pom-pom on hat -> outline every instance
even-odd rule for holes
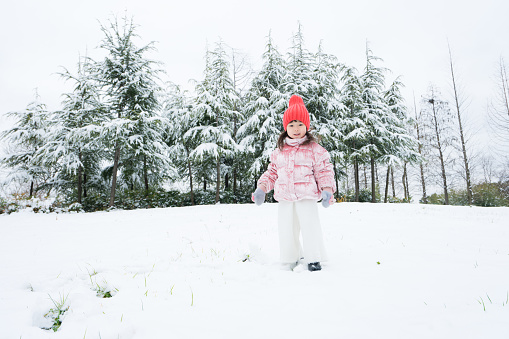
[[[289,105],[288,109],[284,112],[283,121],[283,125],[286,132],[287,128],[287,125],[294,120],[298,120],[304,123],[308,131],[310,128],[310,118],[309,113],[305,106],[302,98],[296,95],[292,95],[289,101]]]

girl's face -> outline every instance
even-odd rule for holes
[[[307,129],[303,122],[302,122],[298,120],[295,120],[290,122],[287,126],[287,132],[288,136],[292,139],[298,139],[303,138],[306,134]]]

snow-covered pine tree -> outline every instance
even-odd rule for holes
[[[195,205],[193,179],[196,175],[198,166],[194,164],[190,154],[197,146],[194,141],[187,133],[195,124],[193,112],[192,100],[184,90],[180,86],[170,83],[166,92],[166,98],[163,102],[163,116],[168,119],[169,123],[166,128],[165,135],[165,140],[169,147],[169,151],[171,155],[172,161],[176,169],[176,173],[181,180],[188,180],[190,188],[190,197],[191,205]]]
[[[340,127],[340,131],[344,136],[342,142],[342,149],[344,156],[344,162],[353,164],[355,197],[355,201],[359,201],[360,190],[359,169],[359,165],[366,161],[366,155],[361,152],[364,146],[367,142],[366,138],[368,134],[368,128],[365,122],[364,118],[366,114],[366,110],[362,100],[362,83],[357,71],[354,67],[346,67],[341,79],[343,83],[341,90],[341,101],[345,108],[344,118],[343,123]]]
[[[207,156],[195,157],[193,152],[202,142],[199,133],[190,132],[195,128],[208,123],[207,117],[200,113],[209,108],[208,106],[202,106],[199,110],[197,106],[199,104],[198,97],[199,95],[197,89],[199,88],[203,90],[202,94],[204,101],[207,94],[205,85],[210,83],[211,71],[210,62],[211,64],[211,55],[207,45],[207,49],[205,55],[205,62],[204,77],[202,82],[194,81],[194,90],[192,95],[190,104],[188,106],[191,110],[191,112],[188,125],[184,132],[183,138],[187,141],[187,143],[193,146],[190,150],[189,158],[191,163],[194,164],[193,168],[194,178],[200,179],[203,187],[203,192],[206,193],[208,185],[215,180],[217,162],[213,157]]]
[[[314,85],[312,90],[308,95],[306,106],[309,110],[314,112],[315,120],[313,123],[318,130],[324,125],[326,126],[338,118],[338,114],[344,108],[342,103],[339,100],[339,83],[341,74],[342,66],[334,55],[326,54],[323,50],[322,43],[319,44],[318,51],[314,56],[314,69],[312,70],[310,83]]]
[[[58,165],[58,171],[49,184],[59,191],[67,191],[68,195],[75,196],[78,203],[82,204],[82,198],[87,196],[87,188],[99,185],[100,164],[104,155],[101,148],[94,145],[94,141],[98,134],[97,127],[107,119],[106,113],[101,105],[97,85],[91,76],[88,62],[86,58],[78,62],[78,69],[75,75],[66,69],[59,75],[66,80],[73,82],[73,92],[63,94],[62,109],[52,112],[49,123],[51,127],[48,132],[46,143],[37,151],[42,163],[54,164]]]
[[[398,76],[384,93],[384,99],[387,105],[388,110],[382,118],[382,121],[386,127],[387,133],[383,147],[384,153],[378,161],[387,165],[387,169],[385,193],[384,202],[387,202],[388,191],[390,174],[392,173],[395,166],[401,166],[403,169],[403,175],[402,180],[404,191],[404,199],[409,200],[409,194],[407,168],[407,164],[415,162],[420,158],[417,149],[418,142],[411,134],[409,126],[414,122],[407,116],[407,109],[404,103],[404,99],[401,93],[401,89],[403,84]]]
[[[277,140],[279,135],[283,129],[282,122],[282,116],[287,106],[287,97],[282,91],[282,82],[285,75],[285,61],[274,44],[269,32],[266,49],[262,56],[263,64],[261,69],[252,81],[251,86],[246,96],[245,113],[246,117],[246,121],[238,130],[239,143],[244,153],[248,155],[250,165],[248,172],[250,177],[254,178],[255,181],[266,168],[269,162],[270,155],[277,145]]]
[[[287,70],[284,77],[282,86],[284,91],[289,99],[291,95],[295,94],[301,96],[306,104],[308,103],[310,98],[317,89],[318,85],[313,78],[313,73],[316,68],[315,56],[305,47],[304,38],[301,25],[299,22],[298,30],[293,37],[292,46],[287,54]],[[310,111],[310,117],[312,122],[317,120],[313,111]]]
[[[25,110],[6,113],[6,115],[15,119],[15,124],[13,128],[5,131],[0,135],[0,139],[6,142],[9,147],[8,153],[5,157],[1,159],[1,164],[11,169],[8,173],[6,179],[6,183],[17,182],[24,184],[29,182],[29,198],[33,197],[34,193],[42,183],[48,180],[51,175],[51,168],[45,166],[36,155],[39,150],[45,143],[48,130],[48,111],[46,105],[39,101],[40,99],[36,92],[34,101],[28,104]]]
[[[131,191],[137,188],[143,189],[147,196],[150,189],[154,189],[158,188],[168,179],[174,176],[175,171],[172,165],[168,146],[164,141],[164,131],[169,121],[155,112],[140,111],[129,127],[130,132],[129,141],[126,145],[126,151],[122,157],[122,166],[121,179]]]
[[[220,40],[213,51],[207,51],[205,77],[203,81],[197,84],[196,89],[197,95],[194,110],[196,125],[186,133],[185,138],[192,138],[198,145],[191,153],[191,157],[207,166],[210,161],[214,161],[216,170],[215,180],[216,184],[216,203],[220,201],[221,168],[227,158],[234,157],[240,149],[233,137],[234,122],[238,117],[238,112],[234,110],[235,104],[239,99],[234,89],[230,75],[230,65],[223,44]],[[223,168],[223,172],[227,172],[229,168]]]
[[[318,134],[321,138],[321,144],[329,151],[335,172],[336,184],[338,185],[339,176],[338,165],[341,164],[344,157],[343,135],[341,129],[345,112],[345,107],[340,100],[340,79],[343,66],[339,64],[336,57],[323,52],[322,43],[320,43],[318,51],[315,55],[315,69],[313,70],[312,77],[315,87],[313,91],[309,94],[306,105],[309,111],[314,113],[315,119],[312,123]]]
[[[383,93],[385,85],[385,78],[386,68],[376,66],[374,62],[381,61],[381,58],[374,56],[371,50],[366,42],[366,64],[364,72],[361,76],[362,90],[362,101],[365,108],[363,119],[367,127],[366,144],[360,149],[360,153],[368,156],[370,161],[371,169],[371,184],[372,202],[376,203],[376,182],[375,165],[378,159],[385,155],[389,134],[387,127],[384,122],[384,117],[389,111],[383,97]]]
[[[231,48],[231,64],[231,76],[233,89],[236,94],[233,104],[234,117],[233,126],[233,132],[232,136],[237,145],[239,141],[237,133],[241,125],[245,122],[246,118],[245,114],[240,113],[244,111],[246,89],[249,85],[253,73],[250,65],[247,60],[247,56],[240,51],[233,48]],[[248,166],[243,152],[239,149],[234,157],[226,159],[226,166],[229,170],[225,175],[224,183],[225,189],[230,191],[237,196],[239,186],[242,186],[242,183],[244,176],[238,176],[247,170]],[[230,179],[233,179],[233,184],[230,186]]]
[[[102,125],[99,139],[110,152],[113,159],[111,170],[111,190],[109,206],[113,206],[117,184],[117,174],[119,166],[123,166],[124,176],[133,187],[141,178],[147,191],[149,174],[155,175],[167,165],[165,145],[160,138],[160,131],[163,120],[156,116],[158,105],[157,93],[161,90],[157,82],[160,71],[158,63],[145,57],[146,53],[155,49],[152,42],[139,49],[134,43],[134,39],[138,37],[133,20],[124,17],[121,27],[117,19],[109,21],[109,26],[100,26],[105,36],[100,46],[109,53],[104,60],[95,64],[97,80],[101,83],[107,104],[111,114],[111,119]]]

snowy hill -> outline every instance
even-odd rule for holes
[[[342,203],[320,211],[330,261],[323,263],[323,271],[310,273],[300,265],[294,272],[282,270],[278,262],[277,205],[224,205],[79,214],[34,214],[26,212],[0,216],[0,338],[144,338],[448,338],[509,338],[509,208],[482,208],[437,206]],[[63,323],[57,332],[40,328],[51,328],[57,307],[66,312],[59,316]]]

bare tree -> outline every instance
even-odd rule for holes
[[[459,89],[457,85],[457,80],[454,71],[454,66],[451,49],[448,44],[449,50],[449,56],[452,86],[453,90],[455,108],[456,112],[456,116],[458,121],[458,127],[461,145],[461,152],[463,157],[466,185],[468,205],[472,205],[472,188],[471,179],[469,158],[467,154],[467,141],[465,137],[464,125],[464,110],[463,110],[465,102],[461,96]]]
[[[426,186],[424,166],[424,151],[423,146],[425,133],[423,133],[423,128],[424,128],[422,120],[422,112],[417,113],[417,107],[415,101],[415,95],[414,97],[415,125],[415,128],[417,136],[418,143],[419,141],[418,148],[418,152],[421,157],[421,161],[419,161],[420,173],[420,178],[422,189],[423,195],[421,200],[424,204],[428,204],[427,197]]]
[[[485,183],[489,183],[493,182],[493,180],[496,174],[495,175],[496,170],[495,167],[493,157],[489,155],[486,155],[481,158],[481,165],[483,172],[484,177],[484,181]]]
[[[452,135],[452,115],[447,102],[440,99],[440,95],[437,89],[433,85],[430,86],[427,98],[424,98],[424,102],[427,107],[428,108],[423,111],[425,123],[428,125],[431,132],[428,136],[432,147],[435,151],[435,156],[439,161],[440,175],[440,184],[444,191],[444,204],[449,205],[449,198],[446,166],[449,162],[450,151],[449,149],[454,139]]]
[[[488,106],[488,119],[490,127],[493,133],[495,149],[501,153],[506,155],[509,147],[509,80],[505,62],[503,58],[500,58],[497,79],[497,85],[498,89],[496,98],[490,102]]]

